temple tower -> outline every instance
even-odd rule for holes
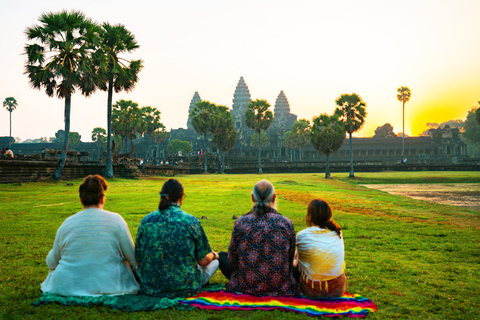
[[[245,122],[245,114],[247,107],[251,101],[251,96],[248,87],[245,82],[243,77],[240,77],[234,93],[232,109],[231,113],[235,124],[235,128],[238,130],[242,130],[247,129]]]
[[[289,102],[282,89],[277,97],[274,108],[274,121],[272,125],[274,128],[279,129],[286,129],[288,120],[290,113],[290,109]]]
[[[192,130],[194,130],[193,125],[192,127],[191,121],[190,114],[192,110],[196,103],[196,102],[201,101],[201,99],[197,91],[196,91],[190,103],[188,115],[187,128],[187,129]]]

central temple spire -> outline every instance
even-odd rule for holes
[[[239,80],[234,93],[233,99],[232,112],[231,112],[233,117],[236,129],[242,129],[247,128],[245,122],[245,114],[247,107],[251,101],[251,96],[247,85],[242,75]]]

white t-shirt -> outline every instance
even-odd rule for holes
[[[298,265],[302,275],[312,280],[321,281],[329,280],[344,273],[345,266],[344,259],[344,246],[343,239],[334,231],[313,226],[299,232],[297,236]]]
[[[57,232],[53,247],[45,260],[50,270],[49,274],[41,286],[42,292],[68,296],[86,296],[134,294],[139,290],[139,286],[134,277],[130,267],[124,260],[128,261],[132,266],[136,267],[133,241],[126,222],[119,214],[95,208],[88,208],[77,213],[66,219]]]

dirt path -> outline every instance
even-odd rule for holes
[[[388,192],[392,194],[406,196],[415,199],[430,201],[442,204],[460,206],[480,211],[480,183],[450,183],[448,184],[368,184],[363,186],[373,189]]]

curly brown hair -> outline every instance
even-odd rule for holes
[[[79,191],[81,203],[85,206],[94,205],[99,205],[100,201],[105,195],[108,185],[105,179],[99,175],[89,175],[84,179],[83,183],[79,186]]]

